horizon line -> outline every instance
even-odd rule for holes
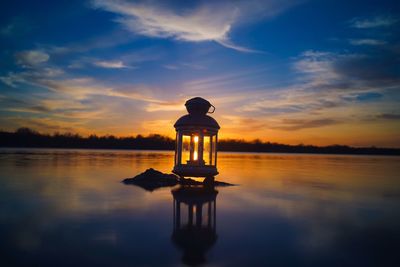
[[[103,138],[112,137],[120,139],[129,138],[137,138],[140,136],[144,138],[150,138],[155,136],[159,136],[163,138],[167,138],[175,142],[175,138],[170,136],[156,133],[152,133],[145,135],[139,133],[135,135],[126,136],[122,136],[110,134],[106,134],[100,135],[93,133],[87,135],[83,135],[78,133],[70,132],[60,132],[56,131],[52,133],[43,133],[34,129],[27,127],[19,127],[13,131],[9,131],[0,129],[0,133],[18,134],[19,131],[27,131],[24,133],[36,134],[44,136],[49,136],[53,137],[56,135],[66,136],[69,135],[73,136],[77,136],[81,138],[90,138],[91,136],[95,136],[98,138]],[[221,138],[218,142],[241,142],[247,144],[257,143],[264,144],[282,145],[286,146],[297,147],[302,147],[300,146],[309,147],[323,148],[332,147],[345,147],[358,149],[361,148],[391,149],[400,149],[400,147],[389,147],[372,145],[366,146],[355,146],[343,144],[339,144],[319,145],[301,143],[295,144],[288,144],[277,142],[267,141],[269,140],[264,141],[260,138],[250,139],[252,140],[247,139],[225,138]]]

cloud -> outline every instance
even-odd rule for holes
[[[130,68],[130,66],[125,65],[124,62],[120,61],[121,60],[117,60],[115,61],[95,61],[93,64],[96,66],[104,68],[118,69],[125,68]]]
[[[386,44],[386,42],[381,40],[371,39],[351,39],[349,40],[350,44],[355,45],[370,45],[374,46],[378,45],[382,45]]]
[[[376,116],[376,117],[380,119],[393,120],[400,120],[400,114],[384,113],[382,114],[380,114]]]
[[[302,90],[289,89],[288,91],[279,92],[279,96],[272,94],[263,96],[264,99],[255,100],[251,105],[240,107],[237,111],[244,112],[252,112],[265,115],[272,116],[283,114],[290,114],[310,112],[315,112],[338,107],[343,105],[343,100],[336,95],[323,93],[309,92]]]
[[[256,117],[251,117],[231,115],[222,115],[223,119],[230,121],[224,129],[227,128],[228,130],[233,129],[246,129],[255,132],[265,129],[270,129],[288,131],[294,131],[311,128],[317,128],[342,123],[342,121],[338,119],[327,118],[301,119],[294,119],[282,118],[268,119]]]
[[[303,78],[307,83],[308,89],[321,90],[327,89],[334,90],[363,90],[396,88],[400,88],[400,77],[397,66],[400,64],[399,52],[387,49],[383,50],[378,49],[368,54],[331,53],[327,52],[309,51],[304,52],[294,64],[295,70],[304,75]]]
[[[241,52],[258,53],[264,53],[264,52],[248,48],[236,45],[229,40],[230,39],[225,38],[224,39],[216,40],[215,41],[225,47],[233,49]]]
[[[240,107],[238,111],[245,112],[251,112],[270,116],[288,113],[297,114],[311,113],[316,114],[323,112],[328,109],[337,109],[364,103],[375,103],[381,100],[388,91],[394,91],[400,89],[400,77],[396,69],[399,64],[398,55],[392,51],[383,51],[379,50],[371,54],[359,54],[337,53],[322,51],[305,51],[294,61],[293,67],[299,75],[297,81],[290,86],[259,95],[257,100],[250,105]]]
[[[19,107],[6,107],[1,109],[3,110],[12,112],[16,112],[33,113],[47,113],[51,112],[51,110],[45,106],[43,106],[37,105],[39,106]]]
[[[222,88],[230,88],[229,93],[231,96],[233,92],[233,88],[237,87],[240,84],[250,84],[257,76],[266,75],[272,69],[265,67],[259,66],[255,68],[248,68],[237,71],[232,72],[232,71],[225,73],[217,75],[208,76],[203,78],[190,81],[185,83],[184,87],[188,90],[193,94],[203,94],[211,95],[215,96]],[[241,92],[243,89],[241,87]]]
[[[48,54],[42,51],[38,50],[30,50],[28,51],[23,51],[16,54],[17,63],[25,67],[32,67],[48,61],[50,57]]]
[[[160,6],[141,3],[135,3],[124,1],[102,0],[92,0],[92,6],[118,15],[116,21],[129,30],[137,34],[150,37],[165,38],[170,38],[178,40],[191,42],[214,41],[226,47],[243,52],[256,52],[255,50],[243,47],[235,44],[230,40],[229,35],[234,25],[238,22],[249,13],[263,14],[257,17],[273,16],[292,5],[284,1],[236,1],[238,2],[221,1],[184,10],[180,12],[166,5]]]
[[[184,105],[181,103],[184,103],[184,100],[182,99],[178,101],[165,101],[154,103],[150,103],[146,106],[145,110],[148,112],[163,111],[181,111],[185,109]]]
[[[183,62],[179,62],[175,64],[167,64],[163,65],[164,68],[170,70],[174,70],[185,69],[189,68],[195,70],[201,70],[205,69],[205,67],[199,64]]]
[[[204,8],[185,14],[176,14],[171,10],[162,9],[156,6],[152,6],[136,3],[130,3],[123,1],[115,1],[95,0],[93,3],[94,7],[103,9],[121,16],[116,20],[122,23],[129,29],[140,34],[153,37],[173,37],[180,40],[195,41],[214,40],[225,36],[230,29],[231,24],[237,11],[233,10],[227,10],[225,16],[221,17],[215,16],[213,20],[211,14],[212,10]],[[212,18],[209,20],[206,18]]]
[[[34,129],[40,129],[40,132],[53,132],[57,131],[68,132],[76,132],[83,129],[81,129],[77,128],[78,124],[69,122],[68,123],[60,121],[53,120],[52,118],[28,118],[30,119],[19,117],[13,117],[9,118],[4,118],[8,121],[12,121],[17,125]]]
[[[371,18],[367,19],[357,18],[352,19],[350,22],[351,27],[362,29],[363,29],[388,26],[395,24],[398,20],[399,19],[389,16],[378,16]]]
[[[320,90],[316,90],[312,80],[291,85],[285,88],[275,88],[271,90],[260,92],[253,98],[248,94],[247,99],[243,100],[247,104],[243,105],[238,105],[235,109],[236,112],[251,114],[255,117],[274,118],[280,118],[285,115],[295,116],[299,115],[303,116],[324,116],[333,110],[340,110],[354,104],[359,102],[357,99],[358,94],[354,91]],[[341,116],[338,111],[335,117]]]
[[[184,109],[183,103],[184,99],[176,101],[161,100],[155,96],[161,89],[138,85],[133,86],[129,85],[107,85],[90,77],[81,77],[67,78],[64,72],[57,69],[45,68],[42,70],[31,69],[17,73],[8,73],[8,75],[0,77],[0,81],[12,87],[16,87],[22,84],[32,85],[30,86],[45,88],[54,94],[57,99],[70,99],[65,103],[60,103],[60,106],[66,106],[71,107],[68,111],[82,111],[83,105],[76,106],[73,102],[82,101],[96,97],[112,98],[122,100],[140,102],[144,103],[143,110],[148,112],[163,111],[172,111]],[[19,109],[18,112],[44,112],[44,109],[28,107],[24,106],[23,110]],[[49,110],[54,111],[60,110],[60,108],[53,105],[50,107],[45,105]],[[55,103],[60,102],[56,100],[51,101]],[[91,107],[94,104],[90,103]]]
[[[29,69],[28,71],[18,72],[10,72],[4,76],[0,76],[0,81],[1,81],[11,87],[16,87],[20,84],[41,85],[37,82],[41,79],[55,78],[65,73],[62,69],[51,67],[45,67],[47,68],[33,69]]]
[[[141,124],[141,128],[146,130],[147,132],[160,134],[165,135],[170,135],[172,131],[175,121],[165,119],[167,120],[147,120],[142,122]]]
[[[303,119],[283,119],[280,126],[272,126],[273,129],[276,129],[289,131],[305,129],[310,128],[316,128],[326,126],[328,126],[340,123],[340,122],[334,119],[328,118],[323,118],[321,119],[315,119],[311,120]]]
[[[170,38],[179,40],[196,42],[203,41],[226,40],[233,23],[238,12],[236,8],[229,8],[220,14],[216,14],[217,11],[205,6],[183,14],[178,14],[173,11],[158,7],[135,3],[130,3],[123,1],[113,1],[95,0],[93,3],[94,7],[118,14],[120,17],[116,20],[128,29],[138,34],[151,37]]]
[[[374,101],[383,97],[383,95],[382,93],[372,92],[368,92],[364,93],[361,93],[356,95],[356,99],[357,101],[361,101],[365,102]]]
[[[163,67],[169,70],[178,70],[180,67],[176,65],[170,64],[165,64],[167,65],[163,65]]]
[[[35,113],[39,114],[40,113],[45,113],[50,112],[50,109],[46,107],[47,106],[35,102],[35,103],[29,100],[17,99],[13,97],[5,96],[0,96],[0,110],[5,111],[14,112]]]
[[[107,68],[121,69],[125,68],[132,69],[136,69],[141,63],[146,62],[157,61],[164,56],[166,52],[155,48],[156,47],[147,47],[140,49],[136,49],[133,51],[123,52],[119,52],[111,57],[100,57],[82,56],[73,59],[69,61],[69,65],[67,67],[70,69],[81,69],[94,67]],[[107,53],[102,53],[102,55],[107,55]]]
[[[222,115],[223,120],[226,120],[227,122],[224,127],[225,130],[232,130],[241,132],[245,131],[246,132],[250,131],[254,133],[266,128],[270,126],[269,125],[266,121],[265,119],[259,118],[253,118],[248,116],[238,115]]]
[[[391,107],[382,106],[385,95],[392,91],[394,95],[400,88],[400,75],[397,68],[400,64],[399,53],[392,49],[374,49],[368,54],[339,53],[309,50],[302,53],[293,61],[293,67],[298,76],[292,83],[284,87],[275,87],[270,90],[259,91],[256,98],[245,94],[239,102],[252,104],[237,106],[234,111],[248,113],[257,116],[279,117],[285,114],[302,114],[324,116],[335,110],[336,114],[332,119],[340,117],[340,112],[346,109],[356,114],[363,104],[375,109],[386,110]],[[331,121],[323,120],[321,121],[308,122],[304,125],[313,125],[319,123],[330,123]],[[296,127],[284,125],[280,128],[298,129]]]

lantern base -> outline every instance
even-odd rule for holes
[[[207,177],[214,176],[218,174],[217,168],[214,166],[206,166],[180,165],[176,165],[173,170],[172,172],[182,177]]]

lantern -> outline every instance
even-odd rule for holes
[[[208,101],[200,97],[196,97],[189,100],[185,103],[186,108],[189,114],[183,116],[177,120],[174,126],[176,130],[175,167],[172,172],[182,177],[201,177],[212,178],[218,174],[217,167],[217,142],[219,126],[215,119],[214,119],[206,114],[215,112],[215,107]],[[213,108],[211,112],[209,111],[211,107]]]

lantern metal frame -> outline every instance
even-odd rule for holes
[[[217,153],[218,131],[220,127],[216,121],[210,116],[203,114],[188,114],[178,119],[174,126],[176,130],[175,166],[172,172],[182,177],[213,177],[218,174],[217,167]],[[184,137],[189,137],[189,145],[186,144],[188,140],[184,140]],[[208,148],[205,147],[205,138],[208,143]]]

